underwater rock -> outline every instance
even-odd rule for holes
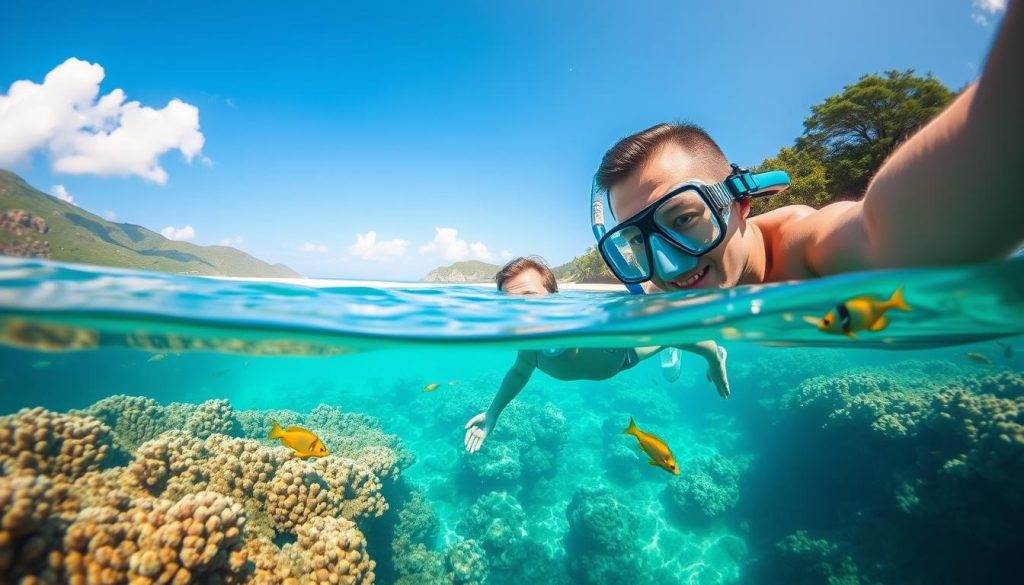
[[[738,479],[741,471],[737,463],[718,454],[707,456],[700,456],[688,461],[681,467],[679,475],[672,478],[665,490],[668,500],[675,512],[685,519],[708,519],[716,517],[733,508],[739,500]]]
[[[627,583],[635,581],[640,569],[638,540],[640,520],[636,513],[616,499],[612,491],[598,489],[594,490],[585,488],[576,492],[566,510],[569,528],[566,538],[566,558],[569,575],[577,582],[591,584]]]

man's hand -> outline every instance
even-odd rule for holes
[[[487,436],[493,428],[493,424],[488,421],[486,416],[486,412],[482,412],[471,419],[465,424],[466,432],[464,443],[468,452],[473,453],[479,450]]]
[[[724,399],[729,398],[731,391],[727,376],[726,363],[727,353],[724,347],[718,346],[713,358],[708,358],[708,364],[707,377],[715,386],[720,396]]]

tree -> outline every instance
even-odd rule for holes
[[[812,107],[812,113],[804,122],[805,133],[796,142],[796,150],[821,152],[828,180],[828,192],[835,198],[856,198],[863,194],[871,178],[892,151],[944,108],[955,96],[948,88],[929,74],[925,77],[915,76],[913,69],[902,72],[892,70],[880,75],[864,75],[857,83],[848,86],[840,93]]]
[[[832,201],[827,188],[826,168],[821,160],[821,153],[810,149],[802,150],[783,146],[776,157],[764,160],[755,170],[759,171],[782,170],[790,174],[791,186],[781,193],[772,196],[753,199],[751,206],[751,215],[759,214],[786,205],[802,204],[818,208]]]

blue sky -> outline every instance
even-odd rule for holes
[[[284,262],[307,276],[412,279],[454,259],[485,258],[498,263],[507,255],[542,254],[551,264],[563,263],[592,244],[587,215],[590,179],[604,151],[619,138],[658,122],[681,119],[704,125],[734,162],[754,165],[795,139],[811,106],[867,73],[909,68],[931,73],[955,90],[978,77],[1005,0],[867,0],[857,3],[758,1],[513,2],[304,3],[300,9],[259,2],[94,3],[5,0],[0,12],[0,162],[44,191],[65,193],[84,209],[205,245],[227,242],[270,262]],[[125,95],[96,108],[86,90],[98,84],[99,97],[121,89]],[[46,75],[60,67],[68,83],[42,85]],[[120,126],[123,141],[103,140]]]

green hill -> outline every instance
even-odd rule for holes
[[[501,267],[497,265],[479,261],[472,260],[456,262],[448,266],[440,267],[433,270],[421,279],[420,281],[448,283],[472,283],[493,282],[495,274]]]
[[[552,270],[559,282],[598,283],[618,283],[594,247],[583,254],[562,265],[553,268]],[[429,282],[460,283],[470,283],[493,282],[495,275],[501,266],[480,261],[462,261],[443,267],[436,268],[420,280]]]
[[[297,273],[282,264],[271,265],[239,250],[226,246],[201,246],[185,242],[173,241],[138,225],[110,222],[83,209],[34,189],[18,176],[8,171],[0,170],[0,254],[49,258],[62,261],[168,272],[220,276],[271,277],[299,277]]]

